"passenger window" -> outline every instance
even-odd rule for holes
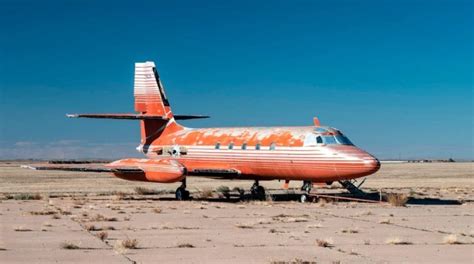
[[[255,147],[256,150],[260,150],[261,148],[261,144],[259,143],[257,143]]]
[[[220,144],[221,146],[220,142],[217,142],[215,146],[215,149],[220,149]]]
[[[276,144],[273,142],[272,142],[269,148],[269,150],[275,150]]]
[[[316,140],[317,144],[322,144],[323,142],[322,138],[320,137],[322,136],[317,136]]]
[[[233,149],[234,145],[234,143],[232,142],[228,145],[228,149],[231,150]]]
[[[243,149],[241,150],[246,150],[247,148],[247,143],[243,142],[245,143],[243,143],[241,148]]]

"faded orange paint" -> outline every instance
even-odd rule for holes
[[[286,181],[293,180],[302,180],[316,182],[329,182],[366,176],[375,173],[380,167],[379,161],[373,156],[351,144],[338,130],[328,127],[321,127],[318,117],[313,119],[314,126],[300,127],[251,127],[229,128],[205,128],[195,129],[183,127],[175,121],[162,84],[153,62],[136,63],[135,78],[135,109],[142,117],[159,117],[154,119],[140,119],[141,135],[141,144],[137,149],[146,155],[148,159],[126,159],[117,161],[108,165],[117,177],[133,180],[160,182],[177,182],[188,176],[206,176],[204,172],[209,172],[214,177],[262,180],[282,179]]]

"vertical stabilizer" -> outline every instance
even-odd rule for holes
[[[157,70],[154,62],[144,62],[140,63],[135,63],[134,95],[135,99],[135,111],[139,112],[146,115],[160,115],[166,118],[171,119],[173,115],[167,98]]]

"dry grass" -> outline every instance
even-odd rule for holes
[[[386,198],[389,203],[394,206],[405,206],[409,199],[408,195],[399,193],[389,193],[391,194],[387,194],[387,198]]]
[[[394,238],[388,238],[385,242],[387,243],[385,244],[398,245],[409,245],[413,244],[412,242],[396,237],[392,237]]]
[[[448,235],[443,238],[443,243],[446,244],[454,245],[459,244],[464,244],[460,241],[459,241],[458,237],[456,235],[452,234]]]
[[[179,248],[194,248],[195,246],[189,243],[181,243],[176,246]]]
[[[316,241],[316,245],[320,247],[333,247],[333,243],[332,239],[317,239]]]
[[[314,261],[310,261],[304,260],[297,258],[293,259],[295,260],[287,261],[271,261],[270,264],[315,264],[318,262]]]
[[[153,208],[152,211],[153,212],[157,214],[161,213],[162,211],[162,209],[157,207],[158,208]]]
[[[14,228],[14,231],[19,232],[28,232],[33,231],[32,229],[24,227],[25,226],[18,226]]]
[[[90,221],[94,221],[98,222],[103,221],[111,221],[113,222],[118,221],[118,218],[114,217],[106,217],[100,214],[97,214],[97,215],[89,219]]]
[[[199,198],[204,199],[212,198],[213,196],[213,191],[212,189],[208,187],[206,187],[202,188],[199,192]]]
[[[52,215],[57,213],[57,212],[53,210],[46,209],[42,211],[30,211],[30,214],[33,215]]]
[[[137,249],[138,247],[138,240],[136,239],[124,239],[126,240],[122,240],[121,243],[122,246],[127,249]]]
[[[17,194],[11,197],[12,199],[17,200],[41,200],[42,198],[42,196],[40,194],[36,193],[32,194],[28,193],[20,193],[22,194]]]
[[[72,250],[80,249],[81,248],[77,245],[71,242],[67,241],[60,243],[60,247],[63,249]]]
[[[343,233],[347,233],[352,234],[359,233],[359,230],[356,228],[345,228],[340,231]]]
[[[61,216],[58,214],[56,213],[52,215],[52,219],[61,219]]]
[[[103,241],[107,239],[108,237],[108,233],[104,231],[100,232],[97,234],[96,235],[99,239]]]
[[[379,224],[391,224],[391,223],[390,219],[383,219],[379,221]]]
[[[134,190],[136,194],[143,195],[156,195],[161,193],[157,190],[152,189],[143,187],[135,187]]]
[[[250,223],[239,223],[235,225],[237,228],[246,229],[253,229],[254,227],[254,225]]]

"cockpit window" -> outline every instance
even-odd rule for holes
[[[353,143],[345,136],[341,134],[337,134],[339,135],[331,136],[333,135],[323,136],[324,143],[329,145],[330,144],[349,145],[353,145]]]
[[[330,144],[337,144],[336,140],[335,140],[334,136],[330,136],[332,135],[328,136],[323,136],[324,142],[324,143],[329,145]]]
[[[353,143],[345,136],[341,134],[337,135],[336,134],[335,138],[338,143],[344,145],[353,145]]]
[[[322,137],[321,136],[317,136],[316,139],[316,143],[318,144],[322,144],[323,142]]]

